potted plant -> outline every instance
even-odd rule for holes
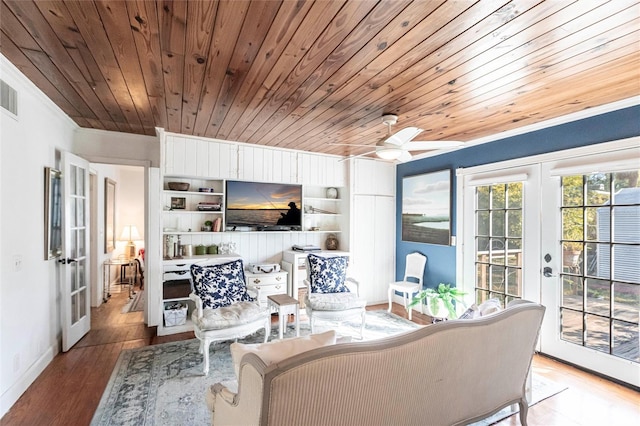
[[[436,289],[428,288],[419,292],[417,296],[415,296],[407,307],[407,310],[423,303],[423,300],[427,299],[427,314],[433,317],[440,318],[455,318],[456,316],[455,306],[453,305],[453,301],[467,307],[461,297],[467,294],[449,284],[440,283]],[[438,315],[441,310],[446,310],[446,315]]]
[[[212,231],[213,222],[209,220],[208,220],[204,222],[204,225],[202,231]]]

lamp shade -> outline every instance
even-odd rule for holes
[[[393,160],[398,159],[401,155],[403,151],[401,148],[391,147],[381,147],[376,150],[376,152],[377,156],[383,159],[388,160]]]
[[[121,235],[120,240],[125,241],[129,241],[140,240],[141,238],[136,226],[134,225],[128,225],[124,226],[123,231]]]

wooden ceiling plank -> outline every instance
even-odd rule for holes
[[[141,65],[137,52],[132,28],[130,24],[126,3],[121,1],[96,1],[97,10],[114,55],[121,72],[123,80],[145,133],[149,135],[155,135],[155,125],[142,73]]]
[[[282,4],[281,0],[270,2],[252,2],[248,10],[232,56],[223,79],[221,87],[207,127],[211,133],[216,130],[215,137],[224,139],[226,135],[220,134],[220,128],[237,94],[240,90],[249,71],[253,65],[265,39]]]
[[[156,2],[145,0],[126,1],[130,25],[133,30],[133,36],[148,97],[155,126],[163,128],[167,127],[167,109],[164,94],[164,83],[162,70],[159,26],[156,6]]]
[[[282,139],[294,140],[312,134],[316,135],[324,131],[319,128],[314,131],[305,125],[310,120],[329,123],[326,127],[331,128],[346,119],[345,125],[352,126],[360,132],[364,128],[375,129],[379,132],[387,132],[380,125],[381,110],[388,105],[379,105],[376,109],[377,118],[375,122],[352,113],[364,106],[368,110],[376,105],[365,99],[370,92],[379,93],[383,99],[396,90],[392,81],[409,81],[401,72],[420,75],[429,68],[421,64],[428,58],[448,46],[447,41],[467,34],[468,29],[492,13],[500,5],[494,4],[488,8],[487,4],[476,4],[474,8],[463,2],[447,2],[391,46],[365,68],[375,70],[373,75],[366,73],[360,73],[346,84],[338,88],[324,102],[329,105],[334,102],[342,108],[321,108],[322,114],[311,111],[311,116],[307,118],[298,126],[292,128],[297,130],[291,135],[283,135]],[[395,49],[398,45],[403,45],[403,49]],[[406,45],[413,46],[410,50],[405,49]],[[277,146],[287,146],[281,142]],[[454,51],[461,50],[457,47]]]
[[[478,111],[514,110],[525,101],[534,105],[541,92],[550,86],[567,85],[569,81],[574,86],[574,81],[584,75],[595,74],[602,67],[607,67],[627,59],[631,60],[640,54],[637,48],[637,37],[639,33],[637,32],[619,40],[624,45],[618,46],[613,43],[615,49],[605,51],[597,56],[599,61],[595,62],[588,58],[584,58],[584,55],[577,56],[577,61],[565,61],[550,66],[527,82],[517,81],[505,87],[488,93],[481,97],[476,97],[470,100],[462,102],[456,106],[462,113],[450,114],[449,120],[466,120],[470,114],[474,114]],[[563,91],[558,96],[567,97],[567,92]],[[585,66],[576,66],[584,63],[588,64]],[[640,71],[635,70],[638,77]],[[617,70],[619,74],[623,70]],[[556,95],[551,94],[552,99]],[[610,90],[615,91],[615,87]]]
[[[295,77],[289,73],[303,58],[305,54],[334,18],[344,4],[345,0],[327,2],[314,2],[311,8],[300,25],[273,67],[262,83],[260,88],[246,108],[228,135],[229,139],[241,141],[241,135],[247,127],[260,112],[261,108],[273,97],[283,81]]]
[[[157,0],[157,6],[160,34],[160,44],[162,55],[162,65],[167,116],[167,131],[179,133],[181,131],[182,107],[182,93],[184,73],[184,62],[186,29],[187,3],[182,1],[176,2],[165,0]]]
[[[214,137],[218,129],[211,129],[208,125],[226,73],[236,45],[242,25],[245,19],[250,4],[247,0],[233,3],[227,2],[220,3],[215,21],[213,37],[209,52],[203,85],[203,89],[198,108],[206,113],[199,114],[195,121],[194,134]]]
[[[492,78],[485,81],[481,79],[474,81],[474,84],[462,93],[457,93],[451,99],[452,105],[461,105],[478,100],[482,101],[486,94],[498,91],[506,91],[510,87],[516,89],[523,85],[528,85],[538,80],[544,76],[545,82],[553,76],[552,72],[561,67],[565,69],[571,68],[573,72],[580,72],[580,66],[591,68],[601,61],[608,61],[602,54],[607,51],[612,51],[638,41],[638,32],[633,32],[625,34],[615,29],[599,36],[603,38],[586,38],[581,42],[537,61],[528,64],[514,63],[504,67],[505,71],[500,72],[502,78],[498,80]],[[633,26],[640,28],[640,18],[636,18],[634,24],[627,27],[629,29]]]
[[[387,97],[386,102],[395,102],[397,106],[403,106],[403,111],[406,111],[403,103],[396,103],[411,92],[412,98],[425,95],[432,92],[434,87],[439,87],[445,97],[452,89],[448,83],[454,80],[458,91],[464,75],[460,76],[458,70],[449,66],[452,61],[447,58],[436,67],[435,63],[430,66],[428,72],[424,73],[424,77],[412,80],[412,84],[397,89],[391,97]],[[529,28],[533,22],[537,22],[545,16],[552,14],[554,21],[560,26],[575,16],[575,12],[565,13],[569,7],[578,7],[577,4],[565,7],[567,4],[554,2],[548,4],[556,8],[547,9],[547,3],[543,4],[545,11],[541,15],[536,7],[505,25],[515,25],[515,29],[522,29],[522,24]],[[482,51],[485,53],[470,57],[469,61],[490,63],[496,53],[498,44],[493,45],[491,41],[487,44],[493,48]],[[332,140],[352,137],[353,132],[349,133],[340,133],[339,131],[323,134],[325,143]],[[379,119],[380,111],[375,114],[369,113],[368,118],[375,121]],[[360,132],[361,137],[372,138],[371,134],[364,132]],[[375,103],[377,98],[366,98],[368,104]],[[528,13],[535,13],[535,19],[529,19]],[[508,43],[508,37],[504,40],[498,39],[500,43]],[[403,126],[412,125],[403,119]],[[378,97],[384,99],[385,93],[379,93]],[[507,30],[503,27],[501,33],[506,34]],[[442,107],[442,101],[434,103]],[[485,38],[492,39],[492,35],[486,35]],[[461,53],[469,55],[464,49]],[[514,34],[513,29],[507,32]],[[525,42],[524,49],[529,45]],[[419,111],[424,114],[424,108]],[[559,6],[564,9],[558,11]],[[565,17],[565,22],[560,18]],[[581,10],[585,10],[582,4]]]
[[[474,118],[474,129],[472,134],[461,126],[454,127],[453,131],[467,140],[509,130],[537,122],[554,118],[573,112],[616,101],[627,98],[628,93],[637,93],[640,89],[640,76],[637,72],[640,68],[640,53],[636,50],[633,54],[616,59],[606,64],[601,64],[587,73],[583,72],[572,77],[571,83],[576,89],[568,95],[562,88],[567,83],[560,81],[556,84],[543,87],[534,93],[529,93],[523,100],[513,107],[514,115],[508,115],[492,109],[492,114],[487,115],[486,110],[480,110]],[[530,107],[531,103],[535,104],[537,113],[529,114],[525,111],[533,111]],[[515,114],[519,114],[518,118],[514,119]]]
[[[283,52],[312,5],[312,1],[300,2],[285,1],[281,6],[265,37],[259,51],[253,61],[246,76],[241,84],[232,104],[228,106],[228,111],[216,134],[223,139],[229,139],[229,133],[244,111],[247,106],[257,93],[266,77]]]
[[[214,27],[218,5],[217,1],[209,2],[191,2],[187,4],[187,14],[186,39],[182,103],[181,134],[192,134],[195,124],[207,63],[207,58],[214,33]]]
[[[384,51],[386,45],[392,44],[409,31],[438,6],[438,2],[423,3],[414,3],[397,1],[372,10],[351,32],[348,36],[306,80],[272,115],[262,128],[251,137],[254,142],[265,145],[276,145],[272,139],[278,139],[282,132],[292,126],[301,114],[317,105],[330,95],[334,87],[339,87],[354,77],[354,71],[363,69]],[[410,15],[411,19],[405,17]]]
[[[134,133],[147,134],[141,122],[125,80],[99,13],[95,2],[75,0],[64,2],[77,28],[94,59],[113,97],[116,101],[124,118]]]
[[[106,130],[116,130],[126,132],[132,131],[100,70],[92,54],[86,45],[65,4],[61,2],[45,1],[39,1],[35,4],[56,34],[80,71],[93,89],[114,123],[116,123],[116,128],[109,128]]]
[[[27,30],[29,33],[65,77],[78,94],[91,109],[96,117],[101,121],[108,122],[113,121],[93,90],[80,71],[75,65],[59,39],[32,1],[12,1],[4,0],[4,2]]]
[[[353,29],[351,22],[360,22],[374,9],[376,2],[350,2],[344,6],[321,35],[311,45],[309,50],[305,53],[300,61],[292,68],[288,78],[283,80],[272,96],[264,100],[259,107],[261,113],[249,123],[241,135],[241,140],[256,142],[254,135],[259,131],[261,127],[267,125],[268,118],[277,112],[286,103],[290,102],[293,95],[317,69],[325,64],[330,64],[331,55],[350,35]]]
[[[32,75],[37,76],[39,71],[52,86],[56,88],[67,101],[72,104],[79,114],[86,117],[95,118],[94,112],[89,107],[51,61],[48,55],[43,52],[37,43],[29,34],[23,26],[3,2],[0,11],[2,18],[0,21],[2,26],[3,41],[2,46],[4,52],[5,48],[10,51],[12,45],[17,47],[20,51],[31,63],[34,70],[27,72],[28,63],[24,61],[19,62],[24,67],[20,70],[27,75]]]
[[[2,47],[2,52],[7,58],[17,68],[31,81],[51,99],[56,105],[76,122],[80,119],[81,113],[65,97],[49,80],[31,61],[22,51],[4,32],[0,32],[0,44]],[[4,20],[7,15],[3,15]]]
[[[518,70],[509,70],[498,80],[499,84],[485,85],[468,85],[464,88],[460,89],[450,97],[450,103],[447,107],[447,115],[451,117],[457,116],[458,111],[466,111],[476,104],[483,104],[488,99],[504,94],[511,96],[524,90],[530,90],[548,83],[552,83],[556,80],[563,80],[570,75],[578,75],[582,72],[580,64],[586,64],[590,67],[602,61],[606,62],[610,60],[604,53],[608,51],[612,52],[626,46],[633,46],[637,39],[637,33],[635,32],[598,44],[597,39],[585,38],[583,43],[575,45],[537,62],[531,63],[529,67]],[[412,104],[406,104],[410,108],[415,106],[421,99],[416,99]],[[421,108],[430,108],[425,104],[430,101],[426,98]],[[629,26],[631,28],[638,28],[637,24]],[[616,34],[615,28],[611,33]]]
[[[588,26],[584,30],[568,35],[564,38],[560,39],[550,31],[543,37],[525,43],[506,55],[513,56],[517,51],[522,56],[514,64],[520,67],[512,68],[502,63],[494,64],[495,61],[490,61],[475,69],[485,68],[484,75],[488,77],[487,81],[477,80],[468,80],[472,74],[471,72],[457,78],[455,88],[447,87],[445,78],[441,81],[438,89],[425,94],[420,97],[416,97],[402,107],[403,111],[407,111],[405,117],[412,118],[412,111],[419,107],[422,117],[428,110],[430,117],[443,113],[443,104],[432,101],[442,96],[447,96],[448,105],[444,106],[446,111],[450,111],[458,99],[467,99],[481,92],[494,82],[501,87],[505,87],[508,82],[518,77],[522,78],[531,73],[535,74],[539,68],[547,66],[538,63],[541,59],[534,60],[538,55],[548,59],[555,51],[565,47],[567,52],[575,52],[576,41],[587,40],[585,50],[597,47],[598,43],[592,37],[586,36],[585,32],[594,35],[590,30],[595,26]],[[603,30],[596,18],[585,25],[595,22],[598,31]],[[566,33],[565,25],[557,28],[555,32]],[[421,138],[438,139],[426,133],[422,133]],[[535,51],[527,55],[521,52],[536,49]],[[614,34],[620,30],[614,28],[608,32]],[[562,41],[568,40],[572,39],[567,45],[563,45]],[[556,39],[555,43],[543,44]],[[596,32],[596,37],[604,36]],[[558,61],[557,57],[549,60]],[[630,25],[632,29],[638,26]],[[545,46],[538,46],[539,42]],[[404,120],[402,125],[407,125]]]

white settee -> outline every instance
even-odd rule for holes
[[[527,378],[545,308],[540,305],[528,302],[517,304],[492,315],[475,319],[452,320],[431,325],[399,335],[374,341],[339,344],[317,348],[269,365],[252,352],[243,356],[239,371],[238,392],[234,393],[221,384],[212,385],[208,398],[215,425],[443,425],[466,424],[482,419],[512,404],[519,403],[521,423],[525,425],[528,406],[525,395]]]

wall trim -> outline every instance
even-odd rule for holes
[[[512,168],[531,165],[539,163],[569,159],[596,154],[603,152],[612,152],[640,147],[640,136],[607,142],[572,148],[508,160],[499,162],[491,163],[465,168],[460,168],[456,169],[456,176],[463,176],[473,174],[483,173]]]
[[[58,345],[52,345],[45,351],[41,357],[37,359],[23,375],[9,388],[0,397],[0,418],[4,416],[31,384],[33,384],[38,377],[52,361],[59,351],[58,349]]]

